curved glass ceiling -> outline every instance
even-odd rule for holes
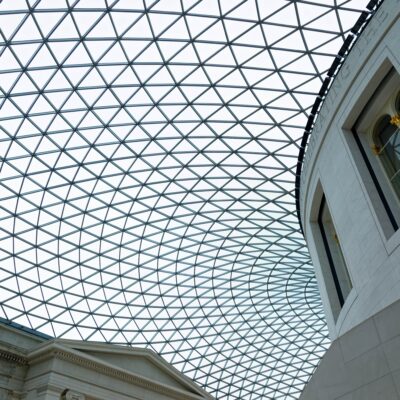
[[[246,1],[218,0],[111,1],[4,0],[0,5],[1,46],[0,175],[0,316],[52,336],[150,347],[219,399],[296,399],[328,344],[319,295],[308,255],[294,211],[294,174],[299,144],[308,111],[345,36],[366,3],[362,1]]]

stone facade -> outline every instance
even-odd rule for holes
[[[361,323],[400,298],[400,276],[399,272],[400,246],[400,229],[391,234],[386,233],[385,221],[380,212],[380,202],[374,194],[374,189],[366,176],[370,174],[365,167],[354,140],[352,129],[369,100],[382,80],[391,68],[400,71],[400,53],[399,49],[400,25],[399,21],[400,7],[400,0],[387,0],[382,5],[348,56],[342,68],[343,73],[339,73],[330,90],[319,115],[312,135],[313,141],[307,151],[301,186],[301,214],[307,244],[314,264],[326,315],[331,338],[334,339]],[[353,289],[345,303],[337,320],[333,317],[329,301],[329,296],[323,276],[323,261],[317,217],[321,195],[324,194],[331,213],[334,225],[339,236],[344,258],[353,284]],[[369,41],[364,40],[365,35]]]
[[[122,400],[140,399],[145,400],[164,400],[171,399],[192,400],[211,399],[212,397],[150,350],[125,347],[100,343],[52,339],[45,339],[22,331],[13,327],[0,325],[0,399],[78,400],[101,400],[105,399]]]
[[[400,331],[396,328],[400,314],[400,229],[390,228],[381,200],[357,143],[355,128],[363,118],[374,112],[371,102],[388,75],[400,73],[400,0],[385,0],[364,31],[346,59],[326,98],[313,130],[312,137],[306,156],[301,185],[301,214],[305,235],[316,273],[326,314],[330,335],[333,342],[302,394],[301,400],[345,400],[358,399],[385,400],[400,399],[400,389],[398,382],[400,367],[396,361]],[[350,293],[337,312],[331,304],[336,286],[327,277],[330,273],[327,257],[326,244],[321,236],[319,213],[322,198],[326,199],[352,285]],[[398,212],[400,208],[397,200],[391,204]],[[387,89],[400,92],[400,86]]]
[[[339,337],[331,345],[302,394],[299,400],[400,400],[400,302],[396,302]]]

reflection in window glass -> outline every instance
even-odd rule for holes
[[[374,136],[375,145],[381,158],[382,164],[390,182],[398,197],[400,197],[400,127],[399,129],[400,122],[396,116],[392,117],[385,115],[378,122],[375,127]]]

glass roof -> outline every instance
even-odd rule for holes
[[[326,72],[366,2],[361,0],[285,1],[197,0],[123,1],[4,0],[0,5],[0,186],[0,317],[53,336],[150,347],[218,399],[296,399],[329,343],[313,269],[297,220],[294,202],[294,177],[299,145],[308,114]]]

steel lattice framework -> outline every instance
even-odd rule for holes
[[[203,0],[120,1],[82,0],[4,0],[0,5],[0,142],[0,296],[0,317],[53,336],[150,347],[219,399],[296,399],[329,343],[313,271],[296,216],[294,201],[294,175],[299,145],[308,114],[326,72],[366,1]]]

